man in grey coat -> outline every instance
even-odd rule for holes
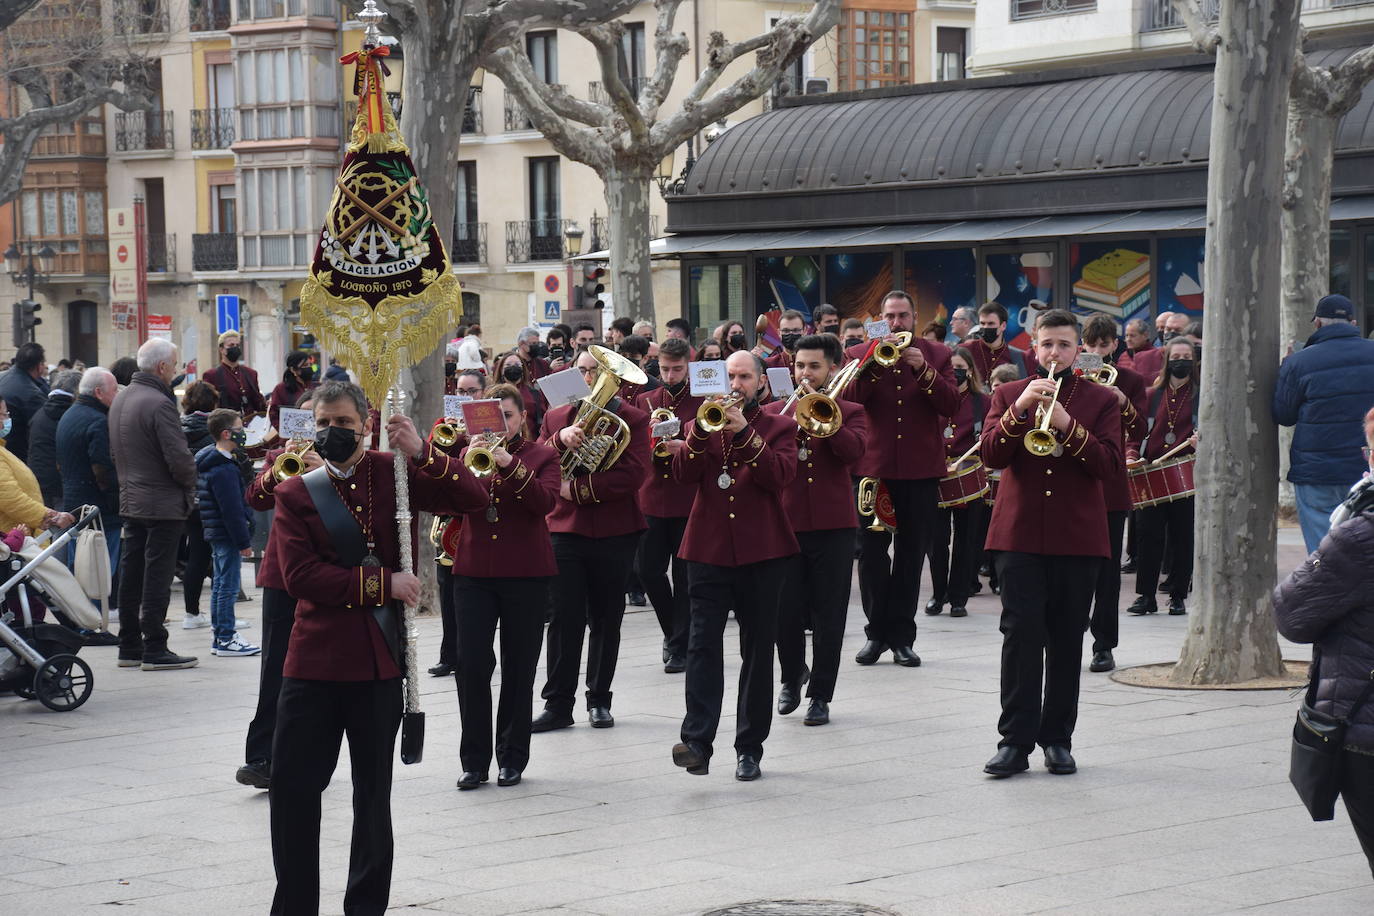
[[[167,645],[166,617],[179,542],[195,498],[197,472],[180,424],[171,382],[178,374],[178,350],[171,342],[155,337],[144,343],[137,352],[137,368],[128,387],[117,395],[109,412],[110,446],[119,481],[119,506],[124,525],[121,541],[119,600],[120,622],[119,667],[140,667],[145,671],[195,667],[197,658],[172,654]]]

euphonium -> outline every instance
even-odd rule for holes
[[[727,422],[726,411],[741,404],[744,400],[743,394],[735,391],[722,398],[705,401],[699,408],[696,415],[696,425],[703,431],[707,433],[715,433],[725,428]]]
[[[879,517],[877,511],[877,492],[880,479],[876,477],[864,477],[859,481],[857,493],[857,509],[860,516],[872,518],[872,522],[867,526],[868,530],[878,532],[888,530],[886,526]]]
[[[665,407],[658,407],[651,412],[649,424],[651,430],[660,423],[666,422],[675,419],[676,415],[672,409]],[[655,441],[653,452],[654,457],[665,459],[671,457],[671,451],[666,447],[667,437]]]
[[[1054,392],[1047,405],[1043,404],[1038,408],[1040,420],[1039,424],[1024,435],[1023,445],[1030,453],[1038,457],[1049,457],[1059,445],[1051,429],[1051,420],[1053,409],[1062,386],[1063,378],[1056,380]],[[1054,377],[1058,363],[1052,363],[1049,368],[1049,376]]]
[[[274,476],[279,482],[287,478],[297,476],[304,472],[305,468],[304,455],[314,447],[313,441],[306,440],[294,446],[288,445],[287,449],[278,456],[273,463],[272,470]]]
[[[648,378],[639,366],[622,356],[601,346],[593,345],[588,350],[599,364],[599,372],[588,396],[583,399],[571,425],[581,429],[584,435],[582,445],[565,452],[560,462],[561,476],[565,481],[580,473],[590,473],[606,470],[613,466],[631,442],[632,433],[622,418],[607,408],[622,384],[644,385]]]

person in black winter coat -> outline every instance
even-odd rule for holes
[[[211,550],[203,535],[200,513],[197,506],[187,519],[183,550],[184,560],[182,577],[185,614],[182,625],[183,629],[193,629],[210,625],[208,616],[200,614],[200,599],[206,579],[209,575],[212,561]],[[202,380],[189,386],[182,398],[183,415],[180,422],[190,451],[194,456],[207,446],[213,446],[215,440],[209,434],[207,422],[210,411],[216,409],[218,394],[215,388]]]
[[[63,504],[63,486],[56,453],[56,435],[59,421],[74,403],[82,374],[69,368],[58,373],[48,397],[30,421],[28,465],[39,482],[45,505],[58,506]]]
[[[1336,514],[1342,521],[1332,527],[1315,552],[1274,591],[1274,603],[1279,633],[1296,643],[1312,643],[1318,660],[1316,706],[1319,712],[1344,718],[1374,673],[1374,563],[1374,486],[1356,486]],[[1374,702],[1368,702],[1356,712],[1348,727],[1342,760],[1341,792],[1354,829],[1374,875]],[[1374,447],[1374,409],[1365,416],[1365,440]]]

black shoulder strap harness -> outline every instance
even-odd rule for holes
[[[1144,450],[1154,427],[1165,389],[1168,383],[1166,379],[1164,384],[1153,389],[1149,400],[1145,440],[1142,444],[1141,456],[1145,458]],[[1199,422],[1200,386],[1194,383],[1192,392],[1191,417],[1194,429],[1198,430]]]

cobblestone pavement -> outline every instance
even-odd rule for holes
[[[425,679],[429,742],[422,765],[397,768],[394,797],[397,848],[392,907],[438,913],[691,914],[752,899],[824,899],[876,905],[901,913],[1219,913],[1250,909],[1327,914],[1374,912],[1374,885],[1342,808],[1335,823],[1312,824],[1285,780],[1294,699],[1290,692],[1169,691],[1131,688],[1086,672],[1075,750],[1081,769],[1075,777],[1051,777],[1034,757],[1030,774],[992,782],[980,770],[997,743],[998,599],[985,593],[973,599],[967,619],[920,616],[920,669],[851,663],[862,637],[856,589],[831,725],[803,728],[800,712],[775,720],[757,783],[735,782],[729,752],[733,716],[725,716],[716,768],[708,778],[688,776],[669,761],[683,706],[681,675],[665,676],[659,663],[659,633],[651,612],[626,616],[612,730],[577,727],[534,737],[533,757],[521,786],[457,792],[457,703],[451,680]],[[83,651],[96,670],[95,694],[81,710],[57,715],[11,696],[0,697],[0,914],[112,913],[111,904],[149,915],[265,913],[273,891],[265,794],[234,784],[245,728],[255,701],[257,661],[209,657],[207,632],[173,630],[172,647],[202,656],[197,670],[152,673],[116,668],[113,648]],[[340,911],[351,821],[346,753],[326,797],[322,844],[323,912]],[[1189,618],[1123,616],[1118,661],[1122,666],[1175,659]],[[421,621],[424,664],[437,656],[438,620]],[[1283,530],[1283,570],[1299,561],[1297,531]],[[1306,658],[1306,647],[1284,647],[1287,657]],[[256,621],[256,600],[240,613]],[[732,697],[736,666],[726,668]]]

